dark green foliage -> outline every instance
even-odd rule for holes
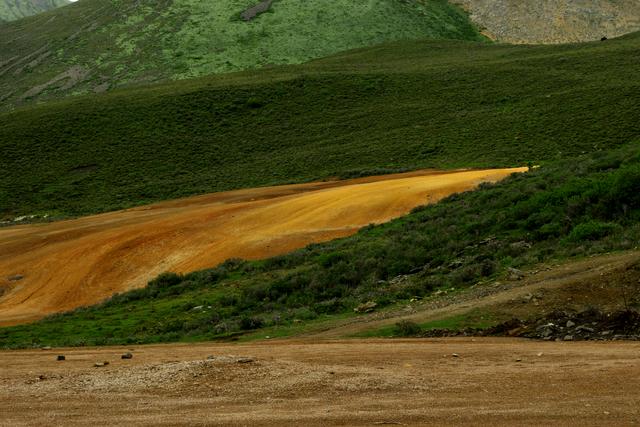
[[[422,328],[416,323],[412,321],[407,320],[403,320],[396,323],[394,330],[394,335],[402,337],[418,336],[422,332]]]
[[[569,239],[575,241],[596,240],[606,236],[620,228],[619,224],[591,220],[577,225],[576,225],[568,236]]]
[[[0,346],[28,346],[33,344],[66,345],[213,339],[256,328],[291,324],[324,316],[349,313],[360,304],[372,301],[380,307],[411,298],[428,296],[435,290],[465,287],[497,276],[507,267],[526,267],[543,261],[636,248],[640,239],[640,205],[636,202],[640,187],[640,145],[634,143],[607,153],[607,166],[603,169],[602,154],[581,155],[569,160],[552,162],[527,174],[515,175],[495,185],[484,185],[477,191],[454,195],[437,204],[415,209],[410,215],[379,226],[370,226],[351,237],[309,247],[265,261],[231,260],[215,268],[180,276],[165,273],[145,288],[116,296],[100,305],[54,316],[31,325],[0,329]]]
[[[0,114],[0,221],[22,215],[74,216],[200,193],[340,176],[350,176],[433,167],[484,167],[521,165],[577,156],[598,150],[603,155],[594,169],[616,168],[618,160],[607,158],[606,150],[616,147],[640,135],[640,38],[639,34],[603,43],[555,46],[515,46],[446,41],[405,42],[354,51],[302,65],[220,76],[60,101]],[[562,233],[563,220],[533,217],[530,225],[542,239]],[[638,195],[621,180],[620,191],[629,191],[627,205],[638,203]]]

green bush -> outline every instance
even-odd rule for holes
[[[606,236],[620,229],[620,225],[611,223],[607,223],[594,220],[576,225],[568,236],[569,240],[577,242],[588,240],[596,240]]]
[[[396,323],[394,329],[394,335],[402,337],[416,336],[422,334],[422,328],[416,323],[412,321],[407,320],[403,320]]]

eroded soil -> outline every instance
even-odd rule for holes
[[[211,194],[67,221],[0,228],[0,325],[10,325],[34,320],[49,314],[99,302],[112,294],[144,286],[152,278],[165,271],[186,272],[212,267],[229,258],[258,259],[281,254],[310,244],[353,234],[360,228],[371,223],[381,223],[407,213],[416,206],[436,201],[453,193],[469,190],[483,182],[493,182],[527,168],[441,172],[425,171],[360,179],[253,189]]]

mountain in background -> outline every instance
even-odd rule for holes
[[[640,30],[640,2],[636,0],[538,0],[534,1],[512,0],[452,0],[461,5],[470,13],[471,19],[484,29],[483,33],[492,39],[510,43],[567,43],[599,40],[603,37],[611,38]]]
[[[52,9],[69,4],[69,0],[0,0],[0,21],[11,21],[33,15]]]
[[[36,100],[50,99],[71,94],[102,92],[118,86],[191,78],[216,73],[230,72],[282,64],[300,63],[350,49],[404,39],[443,39],[484,40],[464,11],[445,0],[328,0],[318,1],[264,0],[225,0],[211,1],[189,0],[84,0],[48,14],[0,25],[0,102],[7,108]]]

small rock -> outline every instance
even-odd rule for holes
[[[529,243],[525,241],[518,241],[520,242],[515,242],[510,244],[510,247],[513,249],[520,250],[524,250],[531,249],[532,245]]]
[[[15,281],[19,281],[23,279],[24,277],[23,275],[17,274],[8,277],[8,280],[13,282]]]
[[[520,270],[515,268],[510,267],[507,269],[508,275],[508,279],[513,281],[514,280],[520,280],[524,278],[525,277],[524,272]]]
[[[454,358],[458,358],[459,356],[459,354],[455,353],[454,352],[451,356]]]
[[[243,364],[250,363],[254,362],[254,359],[246,357],[242,357],[244,358],[239,358],[236,360],[236,364],[237,363]]]
[[[576,325],[573,321],[569,320],[568,320],[566,324],[567,329],[568,328],[571,328],[575,326]]]
[[[53,349],[49,346],[45,346],[40,349],[44,351],[48,350],[50,350]]]
[[[210,360],[215,360],[215,356],[211,355],[210,355],[205,359]]]
[[[564,335],[566,336],[562,339],[565,341],[573,341],[573,336],[571,335]]]
[[[539,352],[538,354],[537,352],[537,357],[539,357],[543,356],[543,352]]]
[[[377,303],[373,302],[374,301],[369,301],[369,302],[362,304],[355,308],[354,307],[354,312],[359,313],[366,313],[371,312],[377,307]]]
[[[66,360],[66,359],[64,355],[58,355],[57,357],[57,361],[62,361]]]
[[[107,361],[103,362],[96,362],[94,365],[94,367],[103,367],[109,365],[109,362]]]
[[[128,352],[124,354],[122,354],[121,359],[131,359],[133,358],[133,354],[129,352]]]
[[[518,358],[514,361],[518,362],[522,362],[522,359],[520,358]]]
[[[199,311],[203,309],[205,307],[201,305],[199,306],[194,307],[190,310],[195,311]]]
[[[587,326],[581,325],[576,328],[575,331],[578,332],[585,331],[583,332],[593,333],[595,330],[592,328]]]

